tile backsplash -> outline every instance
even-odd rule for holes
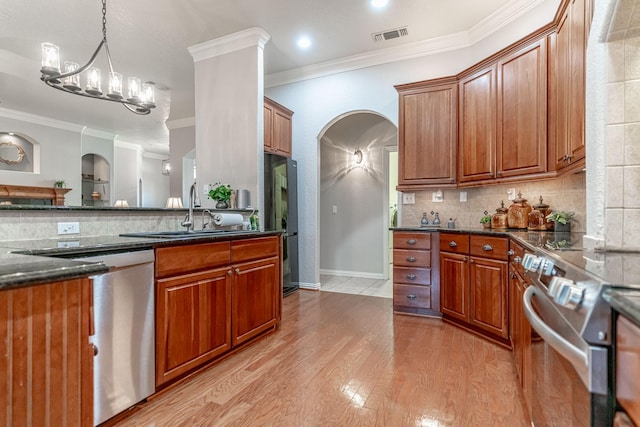
[[[415,205],[401,205],[400,221],[399,225],[406,226],[419,226],[423,211],[427,213],[428,218],[432,219],[431,211],[438,212],[442,223],[442,227],[446,227],[446,223],[449,218],[456,219],[456,228],[481,228],[480,219],[486,209],[492,215],[503,200],[506,208],[512,203],[508,198],[508,189],[515,189],[516,195],[520,192],[530,205],[538,204],[540,195],[544,198],[544,203],[549,205],[552,210],[575,211],[575,216],[572,227],[572,231],[586,231],[586,194],[585,173],[581,172],[554,179],[534,182],[503,184],[476,188],[456,189],[452,190],[442,189],[443,201],[438,203],[432,202],[432,193],[439,190],[421,191],[415,192]],[[460,202],[460,195],[463,191],[467,193],[467,202]]]

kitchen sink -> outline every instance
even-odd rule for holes
[[[188,231],[186,230],[170,231],[157,231],[141,232],[123,233],[119,235],[122,237],[130,237],[153,238],[185,238],[204,237],[213,235],[234,233],[238,234],[249,233],[252,231],[242,230],[224,230],[207,229],[203,230]]]

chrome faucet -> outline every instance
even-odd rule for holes
[[[181,224],[181,226],[186,227],[188,232],[189,232],[194,230],[193,223],[194,223],[193,210],[196,204],[199,206],[199,203],[197,203],[196,190],[197,192],[196,186],[197,188],[196,182],[194,182],[191,187],[189,193],[189,203],[188,212],[184,220]]]

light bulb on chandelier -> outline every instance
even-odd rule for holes
[[[121,103],[132,112],[143,115],[149,114],[151,109],[155,108],[155,86],[153,82],[141,83],[141,80],[135,77],[128,77],[128,95],[126,99],[123,95],[123,74],[114,71],[107,41],[106,20],[106,0],[102,0],[102,28],[103,38],[88,62],[82,66],[74,62],[64,61],[64,72],[60,73],[60,62],[59,47],[51,43],[42,43],[41,48],[42,59],[41,80],[51,87],[69,93],[97,99]],[[109,82],[106,96],[102,93],[101,76],[101,69],[92,66],[100,51],[104,47],[105,52],[109,67]],[[86,70],[86,86],[83,92],[80,80],[80,74]]]

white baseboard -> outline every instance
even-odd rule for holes
[[[384,278],[384,275],[381,273],[374,273],[362,272],[350,271],[336,270],[320,269],[320,274],[339,276],[343,276],[360,278],[364,278],[380,280]]]
[[[300,289],[313,290],[320,290],[320,283],[311,283],[299,282],[298,284]]]

